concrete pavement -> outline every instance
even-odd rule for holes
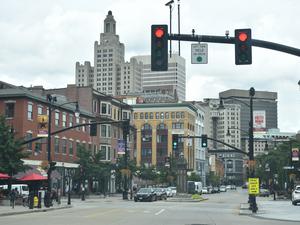
[[[49,208],[44,207],[42,203],[42,208],[38,208],[30,209],[21,205],[16,205],[14,209],[10,206],[0,206],[0,216],[6,216],[22,214],[34,213],[51,211],[56,210],[66,209],[74,207],[81,205],[81,206],[85,204],[87,205],[94,202],[100,202],[98,201],[107,202],[120,201],[122,200],[120,195],[117,195],[110,197],[92,196],[87,196],[85,202],[78,198],[75,198],[71,199],[71,205],[67,205],[67,198],[63,197],[61,200],[61,204],[57,204],[54,200],[53,202],[53,206]]]
[[[274,201],[272,197],[267,198],[257,197],[257,201],[258,209],[257,213],[252,213],[249,209],[249,204],[247,203],[242,203],[240,206],[240,215],[249,215],[257,218],[277,220],[286,221],[300,222],[300,205],[296,206],[292,205],[291,201],[289,200],[276,200]]]

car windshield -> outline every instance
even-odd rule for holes
[[[151,193],[152,190],[149,188],[142,188],[137,192],[140,193]]]

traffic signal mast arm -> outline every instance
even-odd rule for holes
[[[69,127],[52,132],[51,135],[54,135],[65,131],[79,127],[85,126],[89,126],[95,124],[122,124],[128,121],[124,120],[120,121],[113,121],[107,120],[105,121],[97,122],[93,122],[89,123],[79,124]],[[26,140],[21,143],[23,145],[36,141],[40,139],[44,138],[46,137],[38,137],[34,138],[31,139],[27,140]],[[132,128],[131,125],[130,128]]]
[[[168,36],[168,40],[178,40],[182,41],[201,42],[217,43],[230,44],[235,44],[235,39],[234,37],[224,36],[201,35],[183,34],[169,34]],[[265,41],[263,40],[251,39],[252,45],[253,46],[265,48],[269,49],[283,52],[297,56],[300,56],[300,49],[280,44],[272,42]]]
[[[246,152],[241,150],[241,149],[236,148],[236,147],[222,141],[206,136],[206,139],[215,141],[216,142],[220,143],[233,149],[219,150],[208,150],[209,153],[218,153],[231,152],[235,152],[244,154],[248,156],[249,158],[249,153]],[[202,139],[204,137],[202,136],[178,136],[181,138],[198,138]]]

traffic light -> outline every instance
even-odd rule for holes
[[[91,121],[92,124],[90,126],[90,136],[97,136],[97,124],[95,122],[97,121]]]
[[[168,69],[168,26],[166,25],[152,25],[151,28],[151,70],[154,71],[167,71]]]
[[[251,29],[236,29],[235,32],[235,64],[238,65],[243,65],[252,64],[252,44],[251,33]]]
[[[202,147],[205,148],[207,147],[207,135],[202,135],[201,138],[202,139],[201,144]]]
[[[176,151],[178,148],[178,134],[173,134],[172,137],[172,147],[173,151]]]

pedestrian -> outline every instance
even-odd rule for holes
[[[10,205],[14,210],[15,205],[15,201],[17,196],[17,188],[13,189],[12,189],[10,193]]]

